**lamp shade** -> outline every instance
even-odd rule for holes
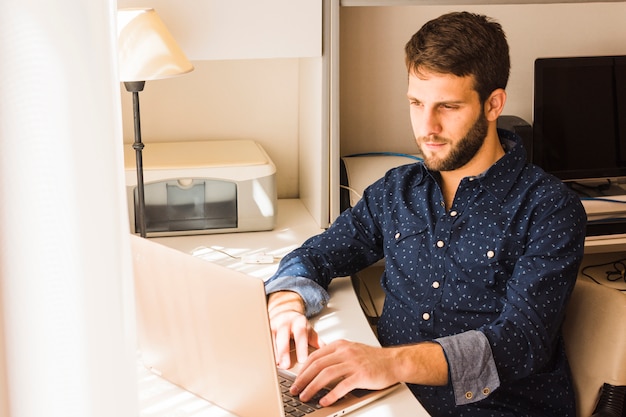
[[[176,42],[154,9],[149,8],[118,9],[118,45],[120,82],[147,81],[171,77],[190,72],[194,68]]]

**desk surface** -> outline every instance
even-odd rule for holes
[[[274,272],[278,264],[250,264],[243,261],[242,257],[249,255],[270,255],[276,258],[282,257],[309,237],[321,231],[299,200],[279,200],[277,222],[273,231],[248,233],[216,234],[154,238],[152,240],[208,260],[266,279]],[[142,417],[235,417],[235,416],[152,374],[142,366],[138,364],[139,401]],[[363,314],[349,279],[341,278],[334,280],[330,287],[331,300],[328,306],[313,323],[320,336],[327,342],[339,339],[349,339],[378,346],[378,342]],[[427,413],[406,387],[403,386],[382,399],[350,414],[356,417],[389,417],[402,415],[421,416],[428,417]]]
[[[594,237],[585,239],[584,251],[585,255],[592,254],[600,254],[620,252],[626,252],[626,238],[622,235],[617,235],[615,236]]]

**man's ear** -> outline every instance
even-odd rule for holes
[[[505,89],[496,89],[491,93],[489,97],[485,102],[484,109],[486,117],[488,121],[496,121],[502,112],[503,111],[507,96]]]

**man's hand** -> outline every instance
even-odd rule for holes
[[[307,402],[319,391],[325,387],[336,385],[329,393],[320,399],[320,405],[327,406],[332,404],[355,388],[382,389],[399,382],[398,376],[393,374],[393,367],[388,366],[391,359],[386,357],[386,353],[392,352],[379,348],[344,340],[340,340],[312,353],[298,375],[291,388],[291,395],[299,395],[302,401]]]
[[[324,387],[333,387],[331,391],[320,399],[320,405],[329,406],[356,388],[379,390],[400,382],[409,382],[426,385],[446,385],[448,376],[447,363],[440,344],[427,342],[414,345],[382,348],[344,340],[339,340],[319,349],[311,354],[299,373],[291,388],[291,395],[299,395],[302,401],[308,401]]]
[[[296,357],[298,362],[304,363],[308,357],[309,345],[318,348],[321,346],[318,335],[313,328],[304,314],[305,310],[303,301],[297,293],[288,291],[281,291],[271,294],[268,298],[268,309],[272,334],[275,346],[275,354],[278,366],[284,369],[288,369],[292,366],[290,353],[291,347],[291,340],[293,340],[296,350]]]

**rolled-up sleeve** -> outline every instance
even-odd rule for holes
[[[329,295],[327,291],[318,284],[312,280],[307,278],[290,276],[282,276],[274,279],[266,283],[265,288],[267,295],[279,291],[292,291],[298,293],[303,299],[305,306],[305,315],[309,318],[319,313],[325,307],[329,300]]]
[[[462,405],[472,403],[484,399],[501,385],[496,366],[488,339],[481,332],[472,330],[456,335],[439,338],[435,340],[444,350],[448,362],[450,379],[454,394],[456,405]]]

